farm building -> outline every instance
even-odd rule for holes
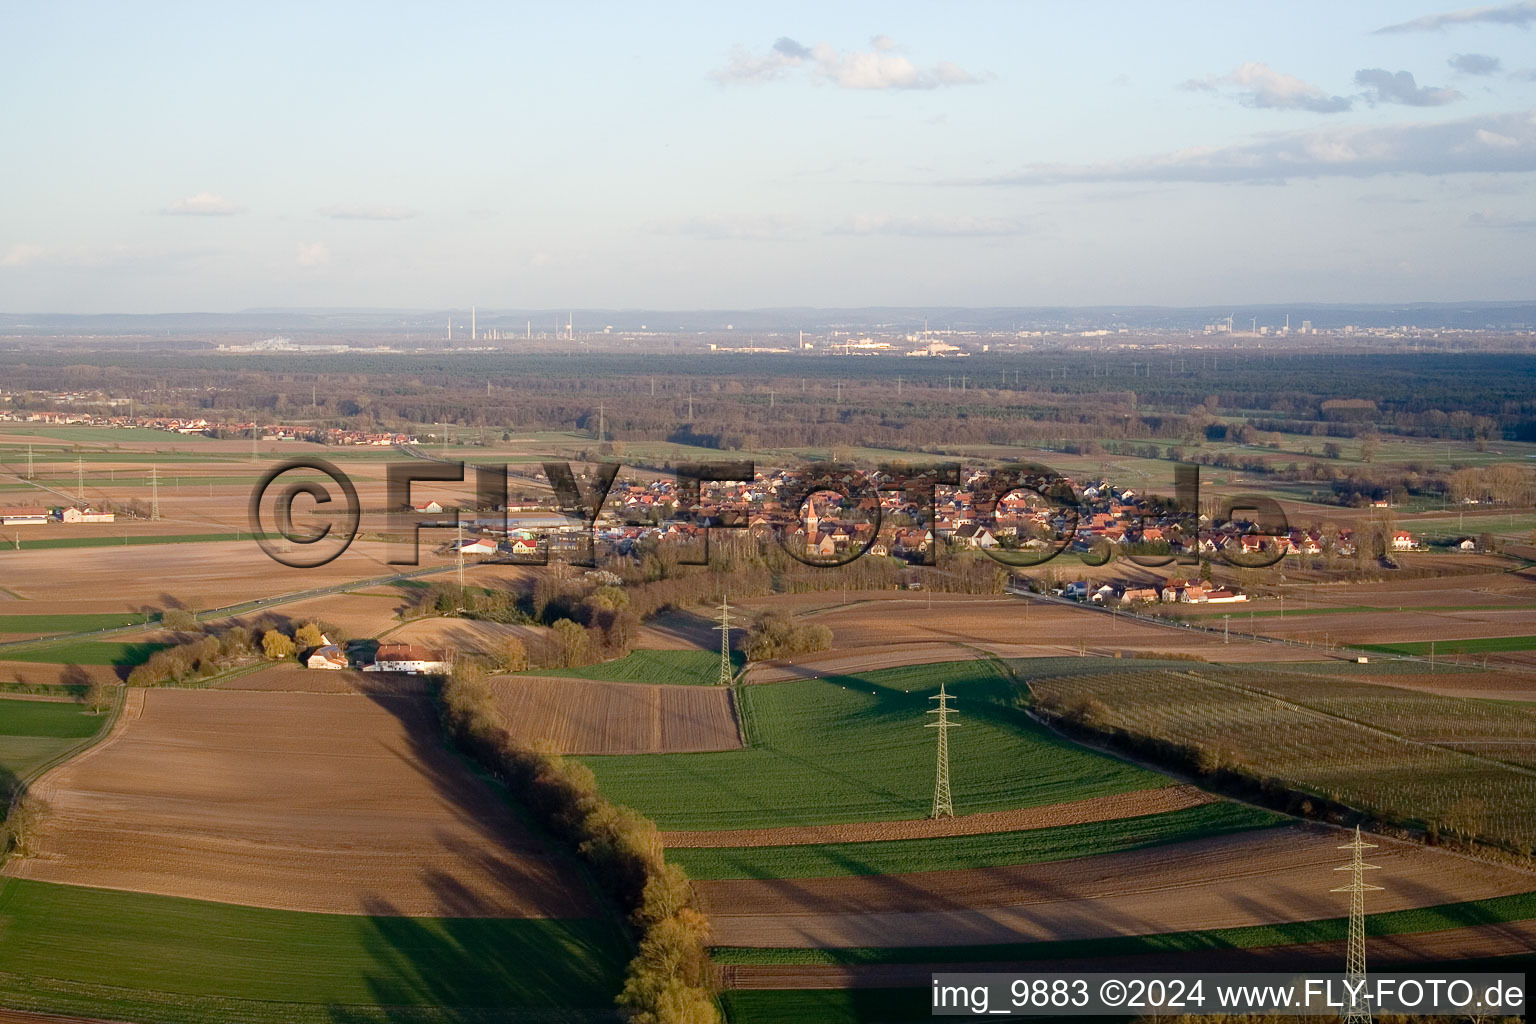
[[[339,670],[347,668],[348,664],[346,655],[337,645],[327,644],[312,651],[306,660],[306,666],[311,669],[330,670]]]
[[[395,643],[384,643],[378,649],[373,664],[364,667],[364,671],[379,672],[396,672],[410,674],[438,674],[446,671],[447,662],[442,652],[411,644]]]
[[[82,507],[71,506],[58,511],[58,519],[64,523],[110,523],[115,521],[115,513],[99,511],[86,506]]]
[[[0,509],[0,525],[9,526],[46,524],[51,517],[49,509],[42,507],[13,506]]]

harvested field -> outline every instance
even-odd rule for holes
[[[489,655],[497,651],[507,636],[515,636],[530,648],[548,631],[543,627],[516,625],[453,617],[432,617],[409,621],[384,633],[390,642],[419,644],[431,648],[474,652]]]
[[[464,917],[569,917],[590,915],[593,906],[575,869],[524,826],[499,793],[472,775],[440,744],[430,703],[420,699],[196,690],[133,690],[119,729],[103,743],[45,776],[36,787],[51,809],[33,857],[10,860],[5,873],[26,879],[127,890],[279,909],[362,914],[386,901],[398,914]]]
[[[980,870],[821,879],[704,881],[694,885],[712,922],[713,940],[719,945],[783,947],[938,946],[1069,940],[1231,927],[1336,917],[1346,906],[1330,891],[1345,832],[1320,826],[1298,825],[1071,861]],[[1519,893],[1536,888],[1536,874],[1383,838],[1372,838],[1381,845],[1370,858],[1383,869],[1373,878],[1385,891],[1372,894],[1374,911],[1389,911]]]
[[[1225,644],[1219,634],[1182,629],[1060,602],[1013,596],[934,595],[931,608],[927,598],[900,593],[861,594],[845,605],[824,594],[781,595],[742,602],[751,611],[780,610],[801,616],[804,621],[828,626],[834,632],[834,651],[794,658],[795,666],[819,670],[820,658],[865,654],[883,659],[877,667],[935,661],[935,645],[963,643],[1007,657],[1055,657],[1080,654],[1107,656],[1160,652],[1195,655],[1212,660],[1239,662],[1318,659],[1317,651],[1234,638]],[[753,681],[770,681],[772,664],[753,671]],[[917,650],[914,661],[901,661],[912,648]]]
[[[367,673],[356,670],[312,670],[290,663],[268,665],[254,672],[242,674],[214,684],[215,689],[298,693],[397,696],[429,696],[435,688],[435,682],[427,677],[390,673]]]
[[[1136,791],[1045,806],[959,816],[949,818],[758,829],[675,832],[661,834],[667,848],[753,847],[868,842],[1013,832],[1119,819],[1185,809],[1213,802],[1216,798],[1191,785],[1173,785],[1162,788]]]
[[[670,686],[596,681],[565,677],[503,676],[491,680],[499,709],[516,739],[529,746],[544,746],[561,753],[606,754],[688,753],[739,749],[742,745],[729,687]]]

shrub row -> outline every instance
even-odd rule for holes
[[[631,961],[618,1003],[635,1024],[718,1024],[720,1018],[709,985],[708,927],[683,870],[666,862],[656,825],[631,809],[613,804],[601,795],[591,770],[578,762],[517,746],[503,724],[482,672],[468,666],[447,679],[440,692],[440,710],[446,731],[461,749],[505,783],[548,830],[575,849],[623,909],[638,932],[638,955]]]

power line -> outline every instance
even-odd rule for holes
[[[951,722],[948,717],[955,712],[948,706],[949,697],[942,682],[939,694],[928,699],[939,702],[938,707],[927,712],[938,716],[937,721],[928,723],[924,726],[938,729],[936,780],[931,818],[954,817],[950,786],[947,731],[953,727],[958,727],[958,723]]]
[[[1371,1024],[1371,1012],[1368,1004],[1361,998],[1366,982],[1364,893],[1368,891],[1381,891],[1382,887],[1365,883],[1362,878],[1365,870],[1378,870],[1379,866],[1363,863],[1362,850],[1376,848],[1376,844],[1363,843],[1358,824],[1352,841],[1337,848],[1351,851],[1351,863],[1334,870],[1352,872],[1349,885],[1333,888],[1331,892],[1346,892],[1350,894],[1350,912],[1346,964],[1346,979],[1350,994],[1350,1005],[1344,1016],[1344,1024]]]
[[[160,509],[158,495],[158,466],[152,466],[151,475],[152,500],[150,517],[152,521],[158,521],[160,518]]]

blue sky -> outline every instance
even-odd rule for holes
[[[688,5],[296,4],[13,5],[0,46],[0,311],[224,311],[263,306],[734,308],[789,305],[1011,305],[1531,299],[1536,250],[1536,1],[1457,9],[1425,3],[1156,4],[1042,3]]]

